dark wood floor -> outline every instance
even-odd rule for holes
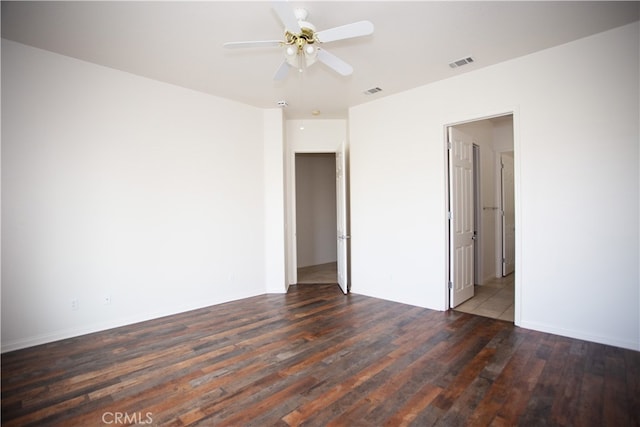
[[[201,425],[263,426],[272,425],[423,426],[502,425],[637,426],[640,422],[640,353],[521,329],[508,322],[451,311],[443,313],[354,294],[344,296],[336,285],[299,285],[285,295],[265,295],[27,349],[2,355],[2,426],[95,426],[132,424],[166,426]]]

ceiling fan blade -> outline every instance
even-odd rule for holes
[[[328,42],[345,39],[369,35],[373,33],[374,27],[370,21],[361,21],[317,32],[314,34],[319,42]]]
[[[323,49],[319,48],[317,52],[317,59],[337,72],[342,75],[345,76],[351,75],[353,71],[353,67],[336,56],[330,53]]]
[[[228,42],[223,44],[224,47],[232,49],[239,48],[267,47],[277,47],[282,45],[282,41],[278,40],[266,40],[262,41],[250,41]]]
[[[285,59],[274,75],[273,79],[277,81],[283,80],[283,79],[287,76],[290,66]]]
[[[285,1],[272,1],[272,7],[280,19],[286,30],[288,30],[293,33],[297,34],[301,33],[301,29],[298,23],[298,20],[295,15],[294,11],[289,3]]]

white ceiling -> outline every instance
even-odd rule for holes
[[[2,1],[2,37],[87,61],[264,108],[273,108],[280,99],[289,102],[284,114],[289,118],[311,118],[311,110],[320,110],[319,118],[346,118],[348,107],[531,53],[639,20],[640,2],[586,1],[546,2],[504,1],[493,2],[431,1],[290,1],[292,7],[303,7],[309,11],[308,20],[320,30],[368,19],[375,25],[374,35],[324,44],[323,48],[351,64],[355,71],[350,77],[340,76],[322,64],[315,64],[302,73],[292,69],[284,81],[274,82],[272,77],[284,58],[279,48],[224,49],[223,42],[231,41],[281,39],[283,27],[268,1],[198,2],[24,2]],[[471,55],[476,63],[452,70],[447,63]],[[364,90],[377,86],[384,90],[374,95],[363,95]],[[558,67],[571,67],[569,62]]]

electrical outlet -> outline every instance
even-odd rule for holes
[[[71,309],[75,311],[79,309],[79,300],[77,299],[73,299],[71,302]]]
[[[107,305],[111,304],[111,296],[109,295],[105,295],[103,298],[103,302],[106,306]]]

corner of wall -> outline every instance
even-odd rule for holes
[[[266,109],[264,113],[263,128],[264,150],[264,262],[265,292],[270,293],[285,293],[287,289],[285,277],[285,251],[284,172],[284,124],[282,110],[276,109]]]

